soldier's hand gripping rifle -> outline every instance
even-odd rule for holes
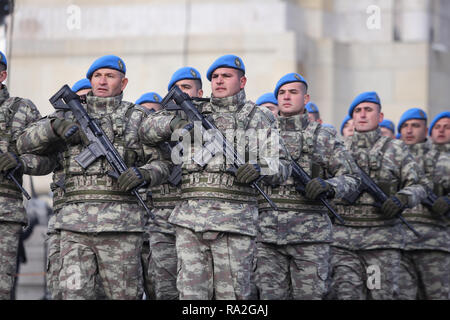
[[[296,190],[304,195],[305,192],[305,188],[309,181],[313,180],[304,170],[304,169],[297,164],[293,159],[291,162],[292,170],[292,174],[291,174],[294,179],[296,183]],[[326,194],[322,194],[319,199],[324,206],[332,213],[334,217],[339,220],[340,223],[345,224],[345,222],[341,216],[335,211],[326,198]]]
[[[17,180],[14,175],[15,171],[19,169],[21,165],[19,161],[19,165],[14,168],[11,169],[4,173],[4,176],[8,179],[12,181],[20,190],[25,197],[29,200],[31,199],[30,195],[28,193]],[[1,150],[0,149],[0,154],[4,153]]]
[[[346,200],[353,203],[360,194],[365,191],[369,193],[375,200],[378,204],[379,207],[389,198],[383,190],[360,168],[358,164],[356,164],[360,172],[361,182],[362,182],[359,194],[356,196]],[[412,227],[404,218],[401,214],[408,207],[404,204],[397,216],[417,237],[421,238],[423,236],[419,232]]]
[[[128,168],[124,161],[101,127],[96,120],[92,119],[81,104],[79,96],[75,93],[65,84],[55,95],[50,98],[50,102],[56,110],[70,110],[73,114],[79,124],[81,129],[89,142],[88,146],[74,159],[85,169],[92,163],[100,157],[105,157],[108,162],[115,171],[107,173],[111,176],[117,178]],[[144,186],[145,182],[130,191],[138,200],[152,219],[155,219],[154,215],[147,206],[138,192],[138,189]]]
[[[185,113],[192,125],[196,122],[200,122],[204,130],[214,130],[219,137],[212,142],[216,144],[223,141],[223,145],[217,145],[209,150],[223,150],[225,155],[232,155],[234,160],[232,167],[226,171],[235,172],[239,167],[245,164],[245,162],[235,150],[233,145],[228,142],[225,137],[211,121],[200,113],[194,105],[188,95],[182,92],[177,86],[173,86],[172,88],[164,98],[161,103],[163,109],[173,99],[179,108]],[[275,210],[279,210],[275,204],[269,197],[259,186],[257,182],[264,177],[262,176],[256,180],[249,184],[260,193],[271,206]],[[194,156],[194,161],[200,165],[205,166],[208,161],[200,163]],[[169,110],[175,110],[174,108]]]

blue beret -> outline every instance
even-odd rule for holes
[[[375,103],[381,106],[381,102],[379,97],[377,93],[375,92],[365,92],[360,94],[355,98],[350,106],[349,111],[349,115],[352,117],[353,112],[355,107],[364,102],[370,102]]]
[[[6,57],[3,52],[0,51],[0,63],[4,65],[5,65],[6,68],[7,66],[7,61]]]
[[[342,135],[344,127],[347,122],[353,118],[348,115],[347,114],[343,121],[341,125],[340,130],[341,135]]]
[[[257,106],[261,105],[265,103],[271,103],[277,105],[278,105],[278,101],[275,97],[273,93],[274,92],[270,92],[262,95],[256,100],[256,104]]]
[[[317,105],[311,102],[308,102],[305,107],[309,113],[319,113],[319,109],[318,109]]]
[[[407,121],[413,119],[419,119],[427,121],[427,116],[425,112],[421,109],[417,108],[412,108],[403,113],[398,124],[397,131],[400,132],[401,130],[402,125]]]
[[[85,78],[82,79],[78,81],[72,86],[71,90],[76,93],[77,92],[83,89],[91,89],[92,87],[90,82],[89,79]]]
[[[395,126],[393,122],[387,119],[385,119],[378,125],[381,127],[383,127],[389,129],[394,135],[395,133]]]
[[[86,78],[90,79],[95,71],[102,68],[107,68],[116,70],[126,74],[126,67],[124,62],[120,57],[113,55],[105,55],[95,60],[88,70],[86,76]]]
[[[450,118],[450,111],[446,111],[439,113],[433,120],[429,128],[429,135],[431,136],[432,129],[439,120],[443,118]]]
[[[199,72],[194,68],[190,67],[184,67],[179,69],[172,75],[172,76],[170,81],[168,85],[168,91],[171,91],[170,90],[175,83],[181,80],[187,79],[200,80],[201,83],[201,76]]]
[[[395,137],[397,139],[401,139],[401,133],[398,132]]]
[[[214,62],[209,68],[207,71],[207,78],[210,82],[212,78],[212,73],[217,69],[221,67],[230,68],[232,68],[240,70],[245,74],[245,66],[241,58],[237,57],[239,56],[228,54],[230,55],[225,55],[220,57],[216,60]]]
[[[275,97],[278,97],[278,92],[280,88],[284,85],[288,83],[297,82],[301,82],[303,83],[308,87],[306,80],[300,74],[296,73],[290,73],[283,76],[277,83],[274,92]]]
[[[136,100],[135,104],[149,103],[158,103],[160,104],[163,99],[162,98],[158,93],[154,92],[150,92],[143,94],[140,98]]]

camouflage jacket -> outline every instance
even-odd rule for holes
[[[64,145],[62,140],[52,131],[51,122],[55,117],[63,118],[76,122],[75,118],[70,111],[59,111],[41,120],[33,126],[27,129],[18,139],[18,151],[39,154],[44,153],[61,152],[63,157],[64,181],[65,190],[60,211],[56,217],[55,228],[80,232],[135,231],[142,232],[147,219],[146,211],[138,204],[137,200],[130,192],[123,192],[119,190],[117,181],[108,175],[108,171],[113,170],[105,158],[101,157],[84,169],[75,161],[75,157],[86,147],[82,144],[70,145]],[[151,185],[156,185],[162,182],[167,178],[169,171],[167,162],[157,160],[159,153],[153,149],[144,149],[141,144],[137,132],[140,122],[147,116],[142,107],[136,106],[128,102],[122,101],[122,95],[108,98],[95,97],[90,92],[86,97],[86,109],[91,118],[96,119],[127,165],[150,170],[151,174]]]
[[[415,229],[422,234],[422,238],[418,238],[410,232],[407,234],[405,250],[436,250],[450,252],[450,244],[449,219],[443,218],[438,218],[430,212],[429,208],[419,205],[413,208],[405,210],[404,215],[405,219],[413,224]],[[429,140],[423,143],[411,145],[410,149],[416,160],[424,170],[426,178],[425,184],[439,196],[448,195],[449,191],[450,161],[450,144],[444,145],[433,145]]]
[[[6,86],[1,85],[0,94],[0,150],[3,152],[11,152],[18,154],[16,146],[16,142],[23,129],[33,122],[40,118],[40,114],[37,108],[30,100],[16,97],[10,97]],[[2,204],[0,210],[0,221],[20,222],[25,224],[27,221],[25,211],[23,205],[23,197],[19,189],[11,180],[7,179],[4,175],[0,175],[0,201]],[[20,158],[24,165],[20,171],[24,174],[30,174],[34,175],[41,174],[46,174],[52,171],[50,165],[48,157],[39,157],[32,155],[25,155]],[[22,175],[18,172],[15,178],[21,183],[22,181]]]
[[[363,170],[369,175],[388,196],[399,193],[407,196],[408,200],[407,207],[411,208],[419,204],[426,195],[424,187],[420,184],[422,180],[422,171],[409,151],[407,146],[401,141],[382,136],[379,128],[373,131],[361,133],[362,132],[355,132],[351,139],[346,140],[347,146],[358,165]],[[363,192],[353,205],[348,206],[346,205],[340,207],[342,216],[348,225],[359,226],[372,226],[391,225],[399,222],[398,219],[387,220],[382,214],[376,206],[376,202],[370,194]]]
[[[181,198],[183,202],[175,208],[169,219],[170,223],[192,229],[197,232],[210,231],[233,232],[246,235],[255,236],[256,232],[257,209],[255,192],[249,185],[237,183],[233,174],[227,171],[230,165],[221,149],[213,159],[203,167],[190,160],[201,148],[202,144],[195,141],[194,145],[189,143],[183,153],[186,157],[182,163]],[[237,95],[220,99],[212,97],[210,101],[198,106],[203,115],[209,116],[228,141],[235,141],[237,153],[256,156],[256,162],[268,173],[265,179],[271,183],[281,183],[288,177],[290,168],[286,159],[286,152],[278,135],[276,123],[269,110],[257,108],[254,103],[245,99],[245,93],[242,89]],[[141,127],[142,139],[144,143],[154,144],[173,139],[170,123],[174,116],[161,111],[148,118]],[[258,142],[245,140],[245,134],[252,135],[251,139],[258,137]],[[261,150],[269,150],[273,153],[257,153]],[[178,139],[177,132],[174,132],[174,139]]]
[[[343,196],[358,189],[360,181],[354,173],[356,169],[352,158],[344,146],[343,142],[332,129],[322,127],[318,122],[309,122],[307,113],[295,116],[278,118],[280,132],[291,159],[303,168],[307,174],[313,178],[320,177],[326,180],[333,188],[337,196]],[[269,242],[278,244],[325,241],[330,243],[332,236],[331,222],[328,216],[326,208],[318,201],[311,201],[295,190],[296,183],[292,176],[286,181],[280,185],[264,186],[266,192],[278,206],[279,211],[275,211],[260,197],[259,202],[259,241]]]

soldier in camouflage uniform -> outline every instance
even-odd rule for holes
[[[355,134],[344,142],[358,164],[389,197],[379,208],[370,194],[363,192],[352,206],[345,200],[340,201],[339,212],[346,223],[343,225],[336,221],[334,227],[334,241],[332,247],[332,276],[331,289],[333,298],[358,300],[363,299],[397,299],[401,297],[399,291],[399,277],[401,273],[401,257],[404,244],[402,227],[397,216],[403,206],[414,207],[425,197],[425,190],[420,184],[421,170],[404,144],[400,141],[382,136],[378,125],[383,119],[380,100],[376,92],[366,92],[357,96],[350,107],[349,114],[354,120]]]
[[[177,272],[177,257],[176,248],[175,227],[167,221],[175,206],[179,204],[181,195],[179,185],[176,186],[171,183],[165,183],[158,186],[151,188],[152,197],[154,208],[155,220],[151,221],[149,225],[150,245],[151,251],[149,263],[149,277],[154,287],[157,300],[169,300],[178,299],[179,294],[176,286]],[[184,67],[177,70],[172,76],[169,82],[168,87],[169,92],[173,86],[177,86],[192,98],[201,98],[203,94],[201,76],[199,72],[194,68],[190,67]],[[166,143],[161,144],[164,151],[165,159],[171,161],[170,147],[169,149]]]
[[[266,175],[270,171],[270,176],[265,177],[270,182],[279,183],[285,180],[289,173],[289,167],[286,162],[284,149],[276,148],[274,157],[256,157],[258,165],[248,162],[237,170],[236,176],[227,171],[228,166],[218,156],[203,166],[187,159],[182,164],[181,203],[177,205],[171,214],[168,221],[176,226],[176,246],[178,261],[177,287],[181,299],[249,299],[252,293],[251,286],[251,277],[256,235],[257,209],[255,191],[248,185],[262,174]],[[254,103],[246,100],[244,88],[246,81],[244,64],[239,57],[232,55],[225,55],[216,60],[208,70],[207,77],[211,82],[212,96],[209,102],[197,105],[202,114],[209,116],[222,133],[251,129],[264,131],[265,137],[270,138],[275,126],[273,117],[269,110],[257,108]],[[141,127],[141,136],[144,143],[156,144],[170,139],[173,132],[178,133],[178,128],[183,128],[189,123],[180,117],[163,111],[148,118]],[[248,154],[255,152],[256,146],[248,143],[244,145]],[[268,165],[273,171],[267,170]]]
[[[279,186],[265,186],[265,190],[277,205],[280,210],[274,211],[263,199],[259,199],[259,223],[257,247],[257,282],[261,299],[322,299],[327,291],[327,280],[329,276],[330,244],[332,240],[332,225],[326,209],[316,198],[325,192],[342,196],[357,189],[359,185],[359,179],[354,175],[355,167],[353,160],[344,147],[342,140],[331,129],[322,127],[319,122],[309,120],[305,105],[309,100],[306,80],[298,73],[290,73],[281,78],[277,84],[274,95],[278,97],[280,114],[278,121],[281,135],[292,160],[297,162],[313,179],[306,185],[306,194],[303,195],[296,191],[296,183],[292,177]]]
[[[450,112],[439,114],[432,123],[429,131],[434,143],[427,139],[427,118],[424,110],[413,108],[404,113],[399,123],[399,130],[402,139],[408,146],[415,159],[423,170],[427,179],[428,186],[438,197],[433,203],[429,203],[425,207],[422,203],[411,209],[405,210],[404,217],[417,230],[422,234],[422,238],[415,237],[411,232],[407,232],[404,258],[404,262],[409,273],[401,284],[402,294],[405,299],[437,299],[446,300],[450,299],[450,255],[449,202],[448,197],[449,193],[450,159]]]
[[[42,120],[40,125],[24,132],[18,140],[18,147],[21,152],[33,152],[37,154],[59,152],[58,147],[63,146],[64,166],[64,203],[57,216],[54,228],[61,231],[60,246],[61,269],[59,276],[59,283],[63,299],[94,299],[96,295],[96,276],[98,275],[108,299],[139,299],[142,295],[142,280],[141,251],[145,223],[148,218],[146,212],[129,191],[145,182],[155,186],[164,181],[170,169],[164,161],[157,162],[153,154],[145,154],[137,136],[137,130],[146,113],[138,106],[122,100],[123,91],[127,84],[125,63],[118,56],[108,55],[95,60],[87,72],[87,78],[91,80],[92,92],[87,93],[85,106],[89,115],[98,121],[108,137],[129,167],[116,181],[107,174],[112,169],[104,157],[95,160],[88,168],[84,169],[75,161],[75,157],[84,149],[85,140],[71,111],[58,111]]]
[[[16,169],[13,173],[18,182],[22,184],[22,174],[34,175],[47,174],[53,169],[52,162],[49,158],[30,155],[17,156],[16,140],[26,126],[40,118],[40,114],[36,107],[30,100],[17,97],[10,97],[6,86],[1,84],[0,93],[0,199],[1,206],[0,211],[0,300],[10,299],[11,290],[14,282],[20,232],[27,223],[27,218],[24,206],[22,193],[15,183],[6,177],[6,173]],[[7,75],[7,63],[5,55],[0,51],[0,84],[6,79]]]

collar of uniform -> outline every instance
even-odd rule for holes
[[[246,97],[244,89],[241,89],[237,94],[232,96],[221,98],[217,98],[212,96],[211,99],[210,104],[203,109],[204,112],[233,112],[240,110],[245,103]]]
[[[309,121],[307,113],[305,111],[305,113],[287,117],[279,116],[278,119],[279,123],[279,127],[281,131],[297,131],[302,130],[307,127]]]
[[[434,144],[434,147],[437,151],[442,152],[450,153],[450,143],[446,143],[448,144]]]
[[[365,132],[359,132],[355,131],[352,137],[352,145],[356,146],[358,148],[371,148],[382,135],[379,127],[376,129],[371,131]]]
[[[1,89],[0,90],[0,104],[1,104],[9,98],[10,96],[7,88],[6,85],[2,85]]]
[[[123,93],[117,96],[113,97],[98,97],[93,95],[92,92],[89,92],[86,97],[87,109],[92,112],[99,114],[110,114],[116,111],[119,106],[120,106],[122,101]]]
[[[408,147],[410,151],[413,155],[419,156],[424,155],[431,149],[431,144],[428,138],[424,142],[418,143],[412,145],[408,145]]]

